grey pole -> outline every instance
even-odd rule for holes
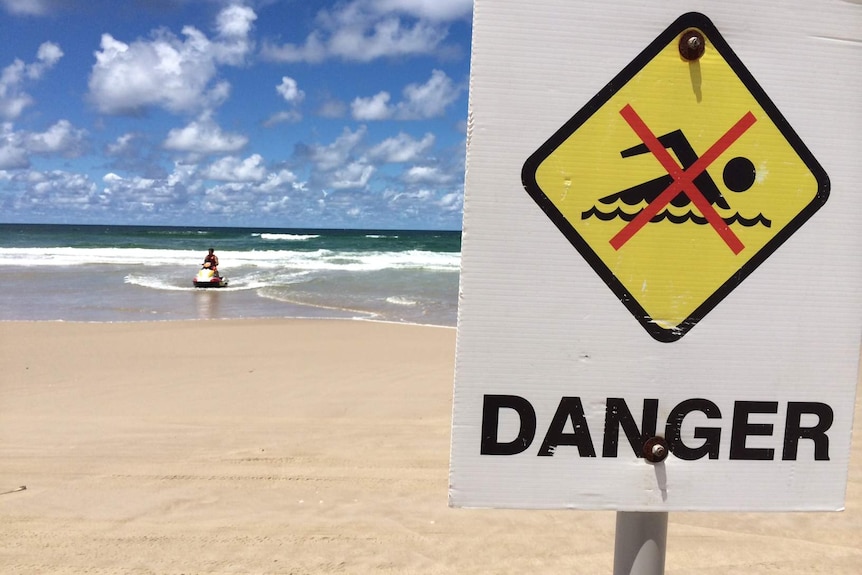
[[[664,575],[668,518],[668,512],[628,512],[618,511],[616,517],[616,526],[613,575]]]

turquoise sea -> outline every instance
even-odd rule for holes
[[[434,231],[304,230],[293,229],[0,224],[0,320],[48,320],[110,322],[243,318],[354,318],[455,327],[457,311],[461,232]],[[210,246],[215,249],[221,274],[229,278],[228,288],[198,290],[191,282]]]

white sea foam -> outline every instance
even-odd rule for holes
[[[318,235],[286,234],[282,233],[256,233],[251,235],[254,237],[259,237],[264,240],[277,241],[305,241],[321,237]]]
[[[197,251],[168,250],[135,248],[88,248],[53,247],[49,248],[0,248],[0,264],[8,266],[71,266],[91,264],[140,265],[168,265],[193,262],[202,259]]]
[[[220,291],[230,291],[253,290],[274,286],[283,286],[298,282],[307,273],[284,273],[274,274],[248,273],[228,276],[229,286],[220,289]],[[197,289],[192,284],[191,274],[180,277],[176,275],[169,276],[161,275],[156,270],[152,272],[138,272],[127,274],[124,278],[125,283],[158,290],[177,291],[189,291]]]
[[[303,270],[314,271],[336,270],[351,271],[376,271],[390,269],[425,269],[435,271],[459,271],[461,253],[444,253],[415,250],[398,252],[374,251],[339,252],[321,249],[312,251],[271,250],[247,251],[220,251],[221,269],[240,268],[246,266],[263,269],[287,269],[294,272]],[[30,267],[53,266],[69,267],[94,264],[152,266],[187,266],[196,267],[201,259],[200,251],[132,248],[80,248],[59,247],[55,248],[0,248],[0,265]]]
[[[414,306],[418,303],[414,300],[409,299],[402,297],[394,296],[385,298],[387,302],[395,305],[404,306]]]
[[[154,289],[176,291],[186,291],[194,288],[189,281],[189,286],[184,286],[178,285],[162,277],[133,274],[127,274],[124,279],[124,283]]]

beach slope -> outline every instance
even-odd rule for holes
[[[234,320],[99,324],[0,321],[0,573],[426,573],[430,574],[539,573],[595,574],[612,572],[614,512],[466,510],[446,507],[455,329],[352,321],[300,320]],[[862,442],[856,433],[845,512],[801,514],[671,513],[667,574],[857,574],[862,564]],[[857,400],[856,430],[862,422]]]

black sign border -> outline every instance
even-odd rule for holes
[[[828,175],[759,84],[726,42],[710,19],[702,13],[691,12],[682,15],[667,28],[569,120],[528,158],[522,168],[522,184],[527,192],[648,333],[652,337],[659,342],[670,343],[678,340],[686,334],[825,204],[829,196],[830,184]],[[541,163],[664,49],[673,40],[690,28],[698,28],[729,65],[814,176],[818,187],[814,199],[750,259],[682,322],[674,328],[663,328],[655,322],[543,192],[536,181],[536,172]]]

